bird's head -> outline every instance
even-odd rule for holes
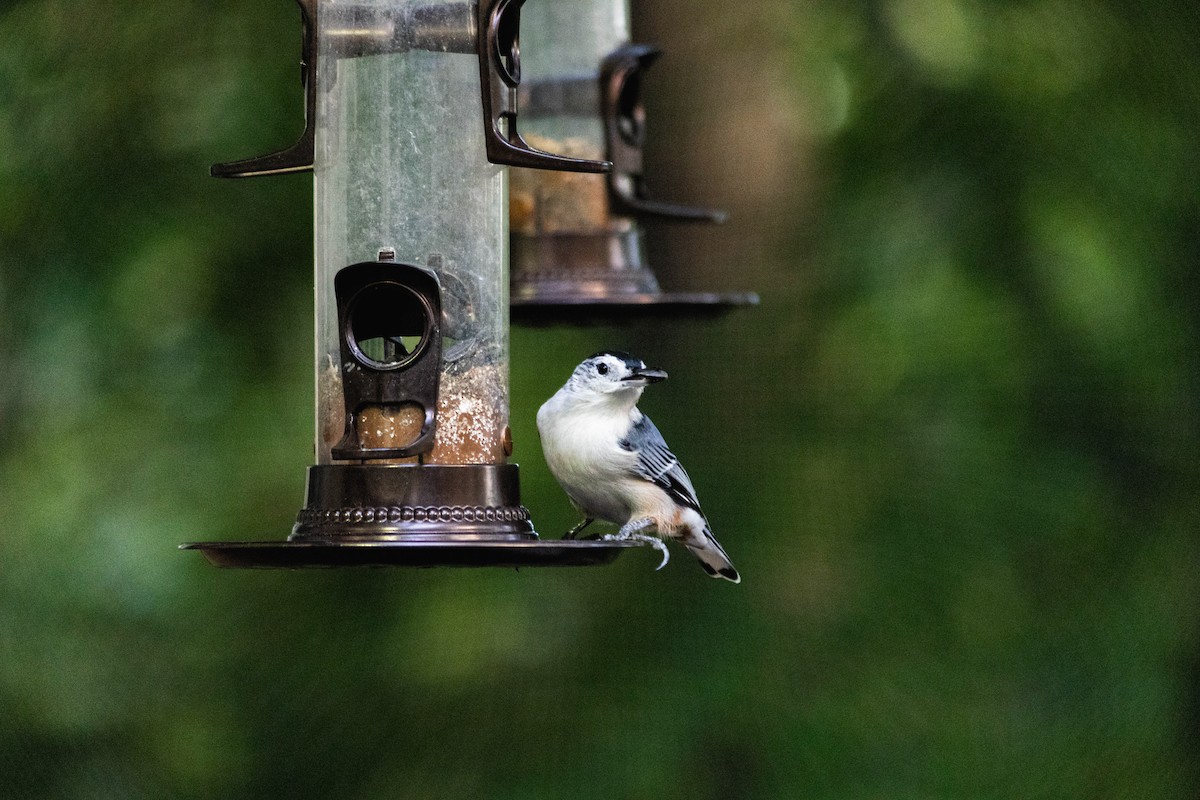
[[[647,367],[643,361],[626,353],[614,351],[605,351],[589,357],[577,366],[567,384],[567,388],[578,395],[608,396],[632,391],[638,396],[647,384],[666,380],[667,372]]]

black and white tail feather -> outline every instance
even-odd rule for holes
[[[740,576],[727,555],[706,524],[702,532],[703,540],[699,545],[685,542],[685,546],[696,556],[701,566],[710,576],[724,578],[735,583],[740,583]]]

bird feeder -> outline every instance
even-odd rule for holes
[[[646,116],[641,89],[646,70],[661,55],[657,47],[630,43],[628,0],[572,0],[545,4],[528,14],[523,34],[528,47],[527,72],[536,78],[521,85],[521,108],[528,141],[540,147],[580,158],[610,160],[614,167],[604,175],[514,169],[510,189],[513,318],[523,322],[606,321],[637,315],[710,314],[759,301],[753,293],[664,292],[645,258],[642,223],[650,219],[703,224],[724,221],[724,212],[657,201],[649,196],[643,170],[643,150],[646,140]]]
[[[540,540],[520,499],[518,467],[508,461],[512,451],[508,395],[507,167],[598,172],[610,167],[606,161],[550,154],[528,145],[518,130],[520,0],[480,0],[474,2],[298,0],[304,26],[303,71],[307,113],[304,134],[294,147],[265,156],[212,167],[216,177],[245,177],[314,170],[315,274],[316,463],[309,468],[305,504],[287,541],[196,543],[183,547],[201,550],[215,565],[232,567],[592,565],[611,561],[628,542]]]

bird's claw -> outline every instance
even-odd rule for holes
[[[664,541],[655,537],[645,537],[644,541],[662,554],[662,560],[655,571],[659,571],[668,564],[670,557],[669,551]]]
[[[654,571],[659,571],[669,563],[670,558],[670,554],[665,542],[657,537],[645,534],[637,533],[619,533],[606,535],[600,538],[606,541],[634,541],[650,546],[662,554],[662,561]]]
[[[573,540],[577,538],[578,534],[594,522],[594,518],[589,517],[585,517],[585,519],[564,534],[563,539],[569,540]]]

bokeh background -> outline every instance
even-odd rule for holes
[[[667,48],[647,85],[651,132],[648,171],[656,196],[727,207],[732,220],[718,229],[654,228],[652,262],[670,289],[758,289],[763,305],[716,321],[513,332],[513,419],[526,503],[546,536],[575,521],[542,461],[532,416],[582,356],[619,346],[672,373],[642,401],[690,470],[713,525],[745,577],[740,587],[707,579],[682,551],[662,573],[648,550],[599,570],[220,572],[175,546],[186,540],[283,538],[291,527],[311,454],[311,177],[236,182],[208,179],[207,165],[289,144],[300,127],[295,5],[285,1],[8,0],[0,13],[0,794],[7,798],[1157,798],[1195,798],[1200,790],[1200,644],[1197,624],[1200,451],[1200,6],[1180,0],[635,1],[635,36]]]

